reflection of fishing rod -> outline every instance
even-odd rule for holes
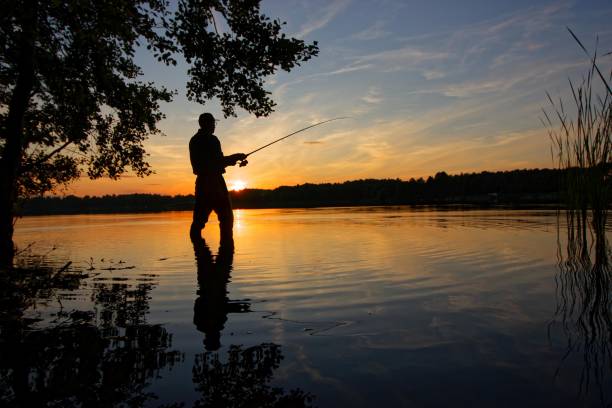
[[[245,155],[247,157],[269,146],[287,138],[301,132],[319,125],[333,121],[337,120],[346,119],[350,117],[337,117],[314,124],[301,129],[282,137],[271,142],[252,151]],[[246,166],[248,162],[247,162],[246,158],[240,162],[240,167]]]

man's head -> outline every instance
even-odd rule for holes
[[[211,134],[213,133],[215,129],[216,121],[213,115],[212,114],[207,112],[208,113],[204,113],[199,116],[199,124],[200,128],[206,132]]]

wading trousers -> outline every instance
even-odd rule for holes
[[[233,214],[229,195],[223,176],[219,175],[217,176],[197,176],[195,186],[195,204],[193,212],[193,221],[191,227],[190,233],[192,237],[197,234],[199,236],[201,231],[207,222],[212,211],[215,211],[219,220],[221,236],[221,241],[228,241],[233,239]]]

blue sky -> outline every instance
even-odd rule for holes
[[[281,72],[269,78],[266,85],[277,105],[276,112],[266,118],[256,118],[240,110],[237,118],[223,119],[216,130],[226,153],[245,152],[314,122],[338,116],[352,117],[307,131],[251,156],[248,167],[227,169],[228,185],[241,180],[249,187],[269,188],[308,182],[335,182],[363,178],[395,178],[426,177],[442,170],[451,173],[551,166],[550,141],[539,119],[542,107],[548,107],[545,91],[556,97],[568,98],[568,78],[578,82],[588,68],[588,61],[566,30],[569,25],[591,50],[598,35],[600,52],[612,51],[612,1],[382,1],[348,0],[326,1],[262,1],[263,13],[287,22],[286,32],[308,41],[319,41],[320,55],[290,73]],[[197,129],[197,116],[205,110],[223,118],[215,100],[203,107],[185,100],[186,66],[167,68],[154,64],[145,53],[137,54],[145,74],[145,78],[178,90],[176,99],[162,108],[168,117],[159,124],[166,136],[153,136],[147,145],[156,175],[143,179],[128,176],[119,181],[78,181],[67,192],[82,195],[141,192],[168,193],[191,193],[194,179],[189,164],[187,142]],[[610,73],[612,56],[599,62]]]

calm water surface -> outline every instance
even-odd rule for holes
[[[554,211],[483,210],[443,211],[391,208],[236,210],[235,251],[220,247],[216,220],[211,220],[203,234],[205,241],[193,245],[188,236],[190,213],[25,217],[16,224],[16,242],[22,247],[32,243],[32,253],[48,253],[44,261],[86,271],[88,275],[76,289],[61,289],[40,298],[24,313],[30,325],[17,342],[24,356],[22,391],[9,370],[2,398],[15,401],[29,397],[41,400],[110,405],[128,401],[145,406],[288,406],[309,405],[323,407],[358,406],[597,406],[608,397],[593,377],[585,387],[585,356],[582,350],[567,350],[571,341],[555,313],[558,303],[557,219]]]

